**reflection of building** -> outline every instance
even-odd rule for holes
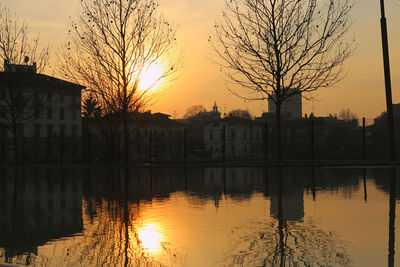
[[[219,206],[220,197],[222,193],[230,195],[233,198],[237,198],[241,199],[246,198],[250,198],[251,194],[257,189],[261,189],[263,185],[263,178],[262,180],[263,168],[236,167],[234,168],[204,168],[204,187],[206,192],[213,192],[215,197],[214,201],[216,206]]]
[[[284,101],[281,106],[281,111],[282,117],[293,119],[298,119],[302,117],[302,99],[301,92],[294,94]],[[276,106],[274,101],[270,98],[268,98],[268,113],[275,113],[276,111]],[[276,97],[273,93],[272,98]]]
[[[36,169],[11,169],[3,170],[0,181],[1,202],[0,215],[0,247],[4,248],[5,252],[5,257],[13,257],[19,255],[29,255],[29,253],[37,253],[37,248],[52,239],[68,236],[81,232],[83,228],[82,221],[82,187],[79,178],[75,176],[78,170],[73,170],[65,171],[53,169]]]
[[[287,191],[283,188],[282,197],[282,218],[286,220],[301,220],[304,216],[304,206],[303,193],[303,189],[299,190],[293,190]],[[275,218],[279,218],[279,195],[275,192],[270,194],[271,204],[270,209],[271,215]]]
[[[277,173],[273,173],[277,176],[273,177],[276,179],[270,179],[269,182],[268,187],[270,191],[270,212],[272,217],[276,218],[280,218],[287,220],[302,220],[304,216],[304,198],[303,200],[305,183],[304,182],[304,176],[297,180],[298,172],[300,170],[295,170],[290,168],[281,170],[283,173],[280,175]],[[278,173],[280,170],[276,169]]]

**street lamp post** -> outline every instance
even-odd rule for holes
[[[391,80],[390,73],[389,54],[388,47],[387,28],[384,5],[384,0],[380,0],[381,16],[380,23],[381,21],[381,32],[382,42],[383,60],[384,66],[385,86],[386,98],[387,112],[387,116],[389,131],[390,145],[391,159],[396,161],[396,154],[395,135],[394,130],[393,107],[392,103]]]

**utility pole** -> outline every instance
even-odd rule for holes
[[[366,124],[365,117],[363,117],[362,122],[362,160],[365,160],[366,156],[364,155],[366,154],[365,152],[366,148],[365,150],[366,143],[365,141],[366,135]]]
[[[384,70],[385,82],[386,100],[387,110],[387,116],[389,131],[390,144],[391,160],[396,160],[396,148],[394,128],[393,109],[392,101],[391,82],[390,72],[389,55],[388,47],[387,28],[384,5],[384,0],[380,0],[381,16],[380,22],[381,26],[382,47],[383,55]]]

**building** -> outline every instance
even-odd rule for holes
[[[159,161],[168,161],[172,160],[177,161],[183,161],[184,147],[184,135],[186,124],[169,119],[170,115],[161,113],[151,113],[151,110],[143,113],[139,113],[139,112],[132,114],[132,120],[129,126],[132,142],[130,148],[131,154],[131,158],[136,161],[146,161],[150,160]]]
[[[137,162],[160,161],[183,161],[184,147],[184,137],[186,124],[170,119],[170,115],[161,113],[151,113],[151,111],[142,112],[134,111],[129,114],[128,126],[129,136],[129,160]],[[85,155],[95,161],[118,162],[121,160],[121,155],[124,145],[122,124],[118,116],[114,114],[109,115],[94,119],[86,118],[84,121],[84,136],[90,136],[90,141],[84,143],[97,145],[90,147],[90,155]]]
[[[221,114],[216,103],[215,101],[212,110],[210,111],[205,110],[200,112],[193,116],[186,119],[178,120],[180,121],[191,124],[205,124],[216,120],[221,119]]]
[[[204,145],[206,150],[210,153],[212,158],[222,158],[224,153],[226,158],[252,158],[261,156],[263,152],[264,141],[262,137],[263,135],[263,124],[252,120],[235,117],[229,117],[221,120],[218,120],[204,126]]]
[[[282,117],[292,119],[297,119],[302,118],[302,97],[301,92],[300,92],[291,96],[286,100],[284,102],[281,106],[281,113]],[[273,100],[275,94],[273,94],[272,98],[268,98],[268,113],[275,113],[276,111],[276,106],[274,101]]]
[[[4,96],[0,100],[0,134],[4,137],[11,137],[11,133],[10,124],[6,122],[11,118],[10,111],[14,108],[18,109],[18,114],[17,119],[19,126],[18,132],[19,137],[36,138],[41,138],[57,136],[70,137],[81,137],[81,91],[84,87],[80,85],[69,82],[47,75],[37,73],[36,64],[30,65],[21,65],[9,64],[6,60],[4,63],[4,71],[0,73],[0,90]],[[12,95],[16,101],[13,106],[6,100],[11,98]]]

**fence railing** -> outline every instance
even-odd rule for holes
[[[11,139],[2,139],[0,143],[0,164],[11,164],[16,162],[26,164],[53,164],[76,163],[121,163],[123,150],[129,147],[129,162],[134,163],[180,162],[181,163],[207,161],[225,161],[246,160],[269,161],[278,159],[277,137],[273,127],[264,123],[262,135],[243,138],[228,136],[225,126],[221,127],[221,134],[214,138],[212,142],[207,142],[207,136],[199,133],[199,129],[180,129],[176,131],[177,135],[157,135],[151,131],[146,137],[138,137],[132,134],[129,139],[129,145],[125,147],[120,134],[108,141],[100,136],[87,133],[81,138],[65,138],[61,137],[39,138],[22,138],[18,140],[17,152]],[[282,160],[346,160],[389,159],[389,148],[386,127],[376,127],[366,126],[366,119],[362,120],[360,126],[352,127],[345,125],[332,127],[322,126],[312,119],[301,127],[284,125],[282,132]]]

